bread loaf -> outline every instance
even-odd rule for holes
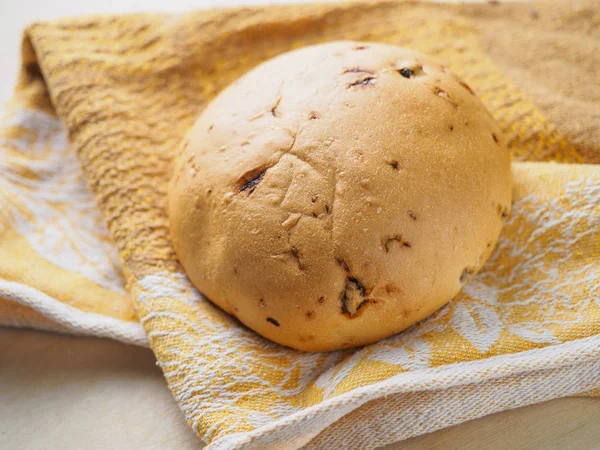
[[[366,42],[336,42],[297,49],[261,64],[227,88],[208,105],[182,143],[169,190],[169,210],[172,240],[178,256],[193,284],[214,303],[263,336],[275,342],[301,350],[322,351],[361,346],[393,335],[420,321],[451,300],[486,261],[494,247],[511,204],[510,160],[503,134],[472,89],[441,64],[420,53],[395,46]]]

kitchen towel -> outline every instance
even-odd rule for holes
[[[600,395],[600,19],[598,1],[564,1],[549,3],[438,4],[417,2],[371,1],[208,10],[178,15],[139,15],[88,17],[31,25],[24,34],[20,80],[0,132],[0,323],[109,337],[152,347],[167,382],[192,428],[215,449],[248,448],[372,448],[510,408],[570,395]],[[489,260],[450,304],[405,332],[364,348],[330,353],[302,353],[266,341],[211,304],[191,286],[170,245],[165,203],[171,164],[181,138],[210,99],[237,77],[267,58],[304,45],[340,39],[378,41],[411,47],[440,59],[465,80],[489,108],[507,137],[513,161],[514,202],[497,247]]]

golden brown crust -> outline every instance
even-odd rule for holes
[[[184,140],[168,193],[171,233],[176,252],[194,285],[216,304],[268,339],[300,350],[318,351],[360,346],[388,337],[423,319],[453,298],[470,276],[478,270],[492,251],[511,203],[510,164],[504,137],[484,107],[468,86],[429,57],[407,49],[375,43],[337,42],[292,51],[264,63],[228,87],[208,106]]]

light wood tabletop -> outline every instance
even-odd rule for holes
[[[204,446],[187,425],[172,396],[150,350],[103,339],[72,337],[28,330],[0,329],[0,449],[32,449],[64,450],[85,448],[90,449],[121,448],[134,449],[197,449]],[[600,398],[567,398],[504,412],[387,446],[384,450],[447,449],[600,449]]]

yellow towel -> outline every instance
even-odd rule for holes
[[[174,16],[142,15],[85,18],[31,25],[24,34],[22,76],[0,134],[0,323],[106,336],[151,347],[191,427],[215,449],[248,448],[371,448],[509,408],[569,395],[600,395],[600,165],[600,5],[597,1],[572,3],[451,5],[380,1],[279,7],[214,10]],[[191,286],[176,259],[169,240],[165,201],[170,165],[180,139],[202,109],[219,90],[264,59],[299,46],[336,39],[374,40],[412,47],[444,61],[475,89],[507,135],[514,161],[514,205],[493,256],[456,299],[428,319],[401,334],[361,349],[323,354],[302,353],[267,342],[209,303]],[[148,341],[134,315],[134,305]]]

